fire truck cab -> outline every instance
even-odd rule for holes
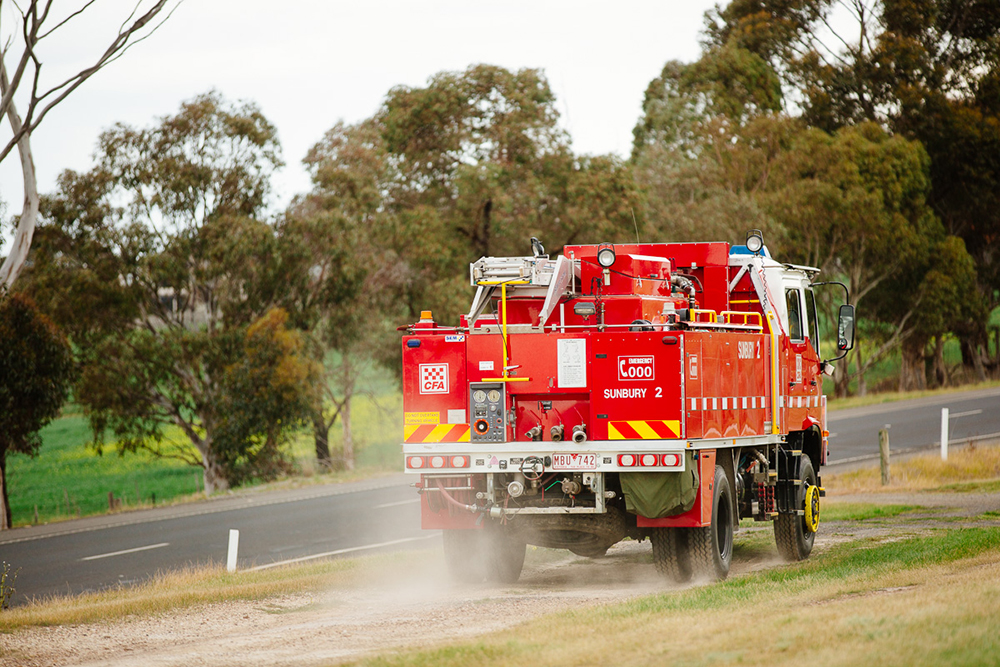
[[[821,356],[814,282],[818,269],[779,263],[771,258],[758,231],[749,233],[745,246],[725,243],[651,243],[566,246],[562,255],[551,259],[533,238],[531,257],[484,257],[470,265],[470,282],[476,291],[469,311],[456,326],[440,326],[427,311],[403,335],[404,469],[418,478],[423,529],[442,529],[448,568],[457,579],[511,582],[519,578],[527,544],[566,549],[583,556],[599,557],[621,539],[651,540],[657,570],[679,582],[697,575],[723,579],[729,572],[734,532],[743,517],[772,522],[779,554],[791,561],[806,558],[812,549],[823,491],[819,471],[827,456],[826,404],[820,375],[831,366]],[[842,306],[837,338],[841,358],[854,344],[853,306]]]

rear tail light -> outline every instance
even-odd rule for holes
[[[662,465],[668,467],[675,467],[679,466],[680,462],[680,456],[676,454],[665,454],[662,458]]]
[[[408,456],[406,459],[406,465],[408,469],[417,469],[432,468],[436,469],[455,468],[469,468],[471,462],[469,457],[465,455],[455,455],[450,457],[442,456]]]
[[[651,468],[660,467],[677,468],[682,466],[682,459],[680,454],[673,453],[669,454],[645,453],[641,454],[619,454],[617,458],[618,466],[624,468],[640,467]]]

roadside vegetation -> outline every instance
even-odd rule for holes
[[[861,492],[938,491],[969,491],[992,492],[1000,489],[1000,446],[969,446],[950,450],[948,461],[942,461],[939,453],[902,457],[892,460],[890,465],[891,479],[890,484],[882,486],[879,468],[865,468],[845,473],[830,473],[823,476],[826,487],[836,489],[837,494],[847,494]]]
[[[201,473],[183,462],[156,456],[141,450],[130,456],[121,456],[113,449],[98,457],[87,444],[91,438],[90,424],[80,414],[69,414],[55,420],[40,432],[42,445],[36,458],[13,457],[8,460],[8,478],[14,527],[166,504],[198,500],[205,498]],[[290,438],[289,457],[292,463],[289,474],[269,483],[253,479],[246,487],[348,481],[399,470],[398,435],[402,431],[400,397],[396,391],[372,396],[363,395],[355,399],[353,436],[357,450],[356,470],[332,472],[316,463],[312,434],[304,430],[298,431]],[[335,452],[342,445],[343,433],[338,426],[331,431],[331,446]],[[168,429],[165,436],[183,442],[183,435]],[[113,494],[116,504],[112,510],[108,493]]]

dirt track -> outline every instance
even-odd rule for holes
[[[588,560],[564,552],[530,550],[522,579],[514,586],[459,587],[446,582],[440,559],[433,557],[418,558],[413,570],[389,573],[379,581],[366,580],[320,594],[284,597],[263,602],[238,602],[192,608],[145,619],[128,619],[124,622],[34,629],[0,637],[0,665],[11,665],[216,666],[329,664],[395,648],[428,646],[510,627],[539,615],[585,606],[604,604],[674,588],[655,575],[648,543],[628,542],[615,546],[604,559]],[[816,539],[817,553],[836,542],[864,536],[911,535],[933,527],[955,527],[987,510],[1000,510],[1000,497],[987,494],[880,494],[842,498],[853,502],[900,503],[941,509],[896,520],[825,523]],[[757,569],[780,566],[767,525],[739,530],[733,564],[733,575]]]

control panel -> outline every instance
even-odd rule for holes
[[[470,403],[471,427],[470,442],[502,442],[506,440],[506,413],[505,388],[504,383],[470,383]]]

